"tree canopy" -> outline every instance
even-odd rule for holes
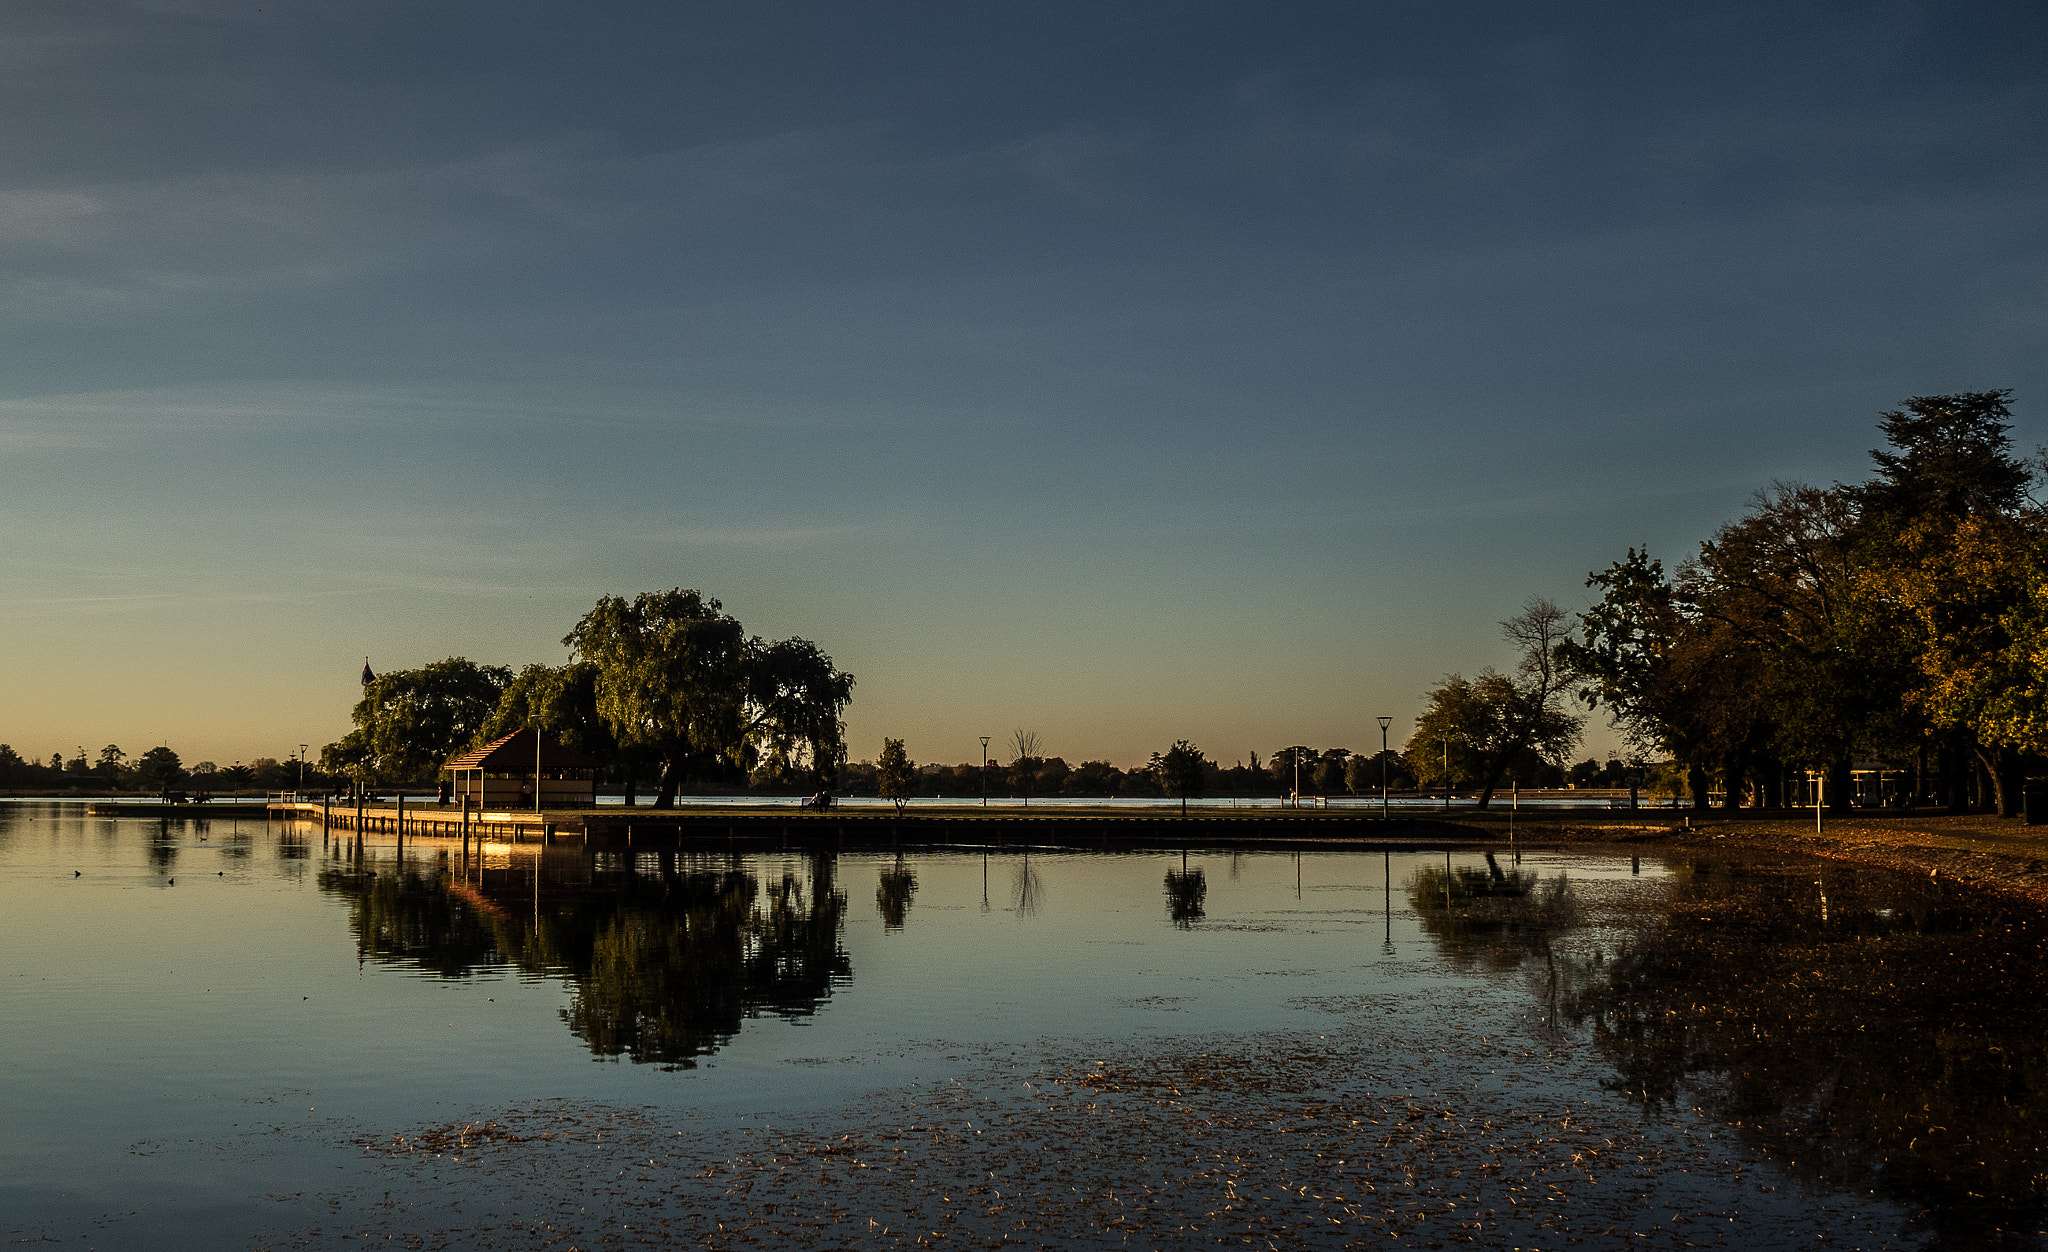
[[[513,677],[508,667],[479,664],[454,656],[414,670],[391,671],[372,679],[351,714],[356,728],[339,741],[322,748],[321,768],[347,774],[361,782],[414,782],[431,776],[449,756],[475,743],[496,710]]]
[[[739,621],[696,590],[676,589],[624,598],[603,596],[563,640],[574,655],[563,666],[529,665],[519,671],[455,658],[371,677],[352,715],[356,729],[321,751],[321,767],[369,782],[413,782],[429,776],[451,755],[532,726],[617,769],[629,781],[653,773],[661,780],[656,805],[671,805],[681,781],[744,782],[751,775],[829,779],[844,760],[842,713],[855,682],[813,643],[799,638],[773,642],[747,635]]]
[[[902,739],[885,738],[883,748],[876,761],[876,781],[878,794],[883,798],[891,800],[900,815],[913,794],[917,778],[915,764],[909,758]]]
[[[1427,695],[1428,705],[1409,742],[1407,754],[1422,782],[1439,775],[1439,749],[1455,765],[1454,772],[1480,784],[1479,807],[1486,808],[1514,760],[1528,752],[1555,763],[1576,746],[1584,720],[1567,709],[1565,701],[1576,679],[1569,663],[1570,634],[1566,614],[1549,600],[1533,597],[1519,614],[1502,623],[1503,636],[1519,650],[1516,671],[1512,676],[1487,667],[1472,681],[1454,673]]]
[[[2030,494],[2036,473],[2010,449],[2007,390],[1915,397],[1879,417],[1887,447],[1873,452],[1875,475],[1866,483],[1828,487],[1782,482],[1757,495],[1744,515],[1719,528],[1672,580],[1647,552],[1637,550],[1587,580],[1603,597],[1579,619],[1583,641],[1567,646],[1564,660],[1583,677],[1583,698],[1608,712],[1637,748],[1662,748],[1687,765],[1697,804],[1703,804],[1708,774],[1718,772],[1728,805],[1768,798],[1762,780],[1793,766],[1820,771],[1829,778],[1831,803],[1847,804],[1853,763],[1940,759],[1951,804],[1960,803],[1962,774],[1971,763],[1981,769],[2001,813],[2013,813],[2026,756],[2048,752],[2048,554],[2043,547],[2045,515]]]
[[[1158,772],[1162,788],[1169,796],[1179,797],[1183,815],[1190,797],[1202,794],[1207,778],[1207,762],[1200,749],[1184,739],[1176,741],[1161,757]]]
[[[669,806],[684,778],[724,781],[745,778],[756,769],[801,770],[828,779],[844,759],[842,711],[851,698],[854,677],[836,670],[829,656],[807,640],[793,639],[772,643],[747,635],[740,622],[698,591],[679,589],[638,595],[633,601],[604,596],[562,641],[591,668],[596,712],[622,749],[644,751],[661,766],[657,807]]]

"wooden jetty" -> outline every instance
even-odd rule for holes
[[[204,818],[263,818],[270,812],[269,805],[259,800],[216,801],[169,804],[158,801],[100,801],[88,803],[87,810],[88,816]]]
[[[841,846],[939,845],[1088,847],[1109,844],[1169,847],[1231,845],[1289,847],[1340,845],[1430,846],[1499,842],[1500,832],[1450,821],[1400,814],[1386,817],[1349,810],[1195,810],[1184,816],[1175,810],[922,808],[899,813],[887,808],[835,809],[821,813],[754,806],[706,806],[672,810],[618,807],[530,810],[478,810],[455,804],[356,804],[352,802],[294,800],[269,804],[271,818],[317,822],[329,828],[398,837],[662,847],[735,842],[826,843]]]

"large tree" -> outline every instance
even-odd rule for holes
[[[179,755],[166,745],[147,750],[137,761],[138,773],[147,784],[160,789],[167,789],[183,779],[185,775]]]
[[[902,739],[885,738],[883,748],[876,762],[875,773],[878,795],[893,802],[900,816],[914,792],[918,778],[916,765],[908,756]]]
[[[2008,390],[1914,397],[1879,423],[1891,450],[1872,450],[1878,475],[1852,492],[1862,508],[1860,553],[1873,599],[1891,613],[1892,640],[1907,651],[1917,678],[1905,692],[1906,715],[1922,717],[1951,758],[1974,757],[1991,783],[1998,812],[2014,815],[2025,756],[2048,748],[2034,726],[2045,685],[2040,619],[2045,513],[2029,494],[2036,475],[2010,448]]]
[[[1708,770],[1722,767],[1728,807],[1739,805],[1744,779],[1756,771],[1769,749],[1773,727],[1764,710],[1760,653],[1723,622],[1704,613],[1666,577],[1661,562],[1632,547],[1624,560],[1589,576],[1588,585],[1602,589],[1602,599],[1579,617],[1582,641],[1568,641],[1563,648],[1564,661],[1579,677],[1578,695],[1589,707],[1604,708],[1636,753],[1668,752],[1687,769],[1695,807],[1706,807]]]
[[[1567,663],[1570,632],[1565,613],[1549,600],[1532,598],[1522,612],[1502,623],[1503,636],[1517,647],[1519,655],[1515,674],[1504,674],[1487,667],[1474,681],[1455,674],[1427,696],[1429,704],[1409,742],[1406,755],[1425,776],[1430,753],[1443,746],[1453,750],[1480,782],[1479,808],[1486,808],[1513,760],[1529,751],[1554,762],[1576,747],[1583,721],[1564,705],[1574,677]]]
[[[1851,800],[1850,769],[1855,757],[1897,748],[1906,732],[1898,717],[1911,679],[1911,649],[1902,646],[1897,617],[1871,590],[1856,495],[1851,489],[1780,483],[1756,496],[1747,515],[1719,529],[1681,573],[1680,593],[1708,627],[1727,640],[1722,650],[1746,670],[1715,693],[1718,709],[1755,699],[1769,723],[1774,754],[1789,762],[1803,762],[1827,773],[1831,806],[1846,807]]]
[[[2042,515],[2028,495],[2034,472],[2009,449],[2007,391],[1914,397],[1879,422],[1888,446],[1872,452],[1877,472],[1867,483],[1828,488],[1782,483],[1757,496],[1744,516],[1720,528],[1672,582],[1646,554],[1636,552],[1589,580],[1604,596],[1581,620],[1586,643],[1568,650],[1568,660],[1587,676],[1586,696],[1609,710],[1634,744],[1666,748],[1688,766],[1698,796],[1710,767],[1721,767],[1733,803],[1745,774],[1768,762],[1806,764],[1828,774],[1831,804],[1848,804],[1851,763],[1943,749],[1953,761],[1974,755],[1992,781],[2001,813],[2013,811],[2023,754],[2041,750],[2030,729],[2035,691],[2048,692],[2048,672],[2037,683],[2027,641],[2033,637]]]
[[[688,777],[725,781],[739,779],[764,761],[829,776],[844,759],[842,712],[855,682],[813,644],[799,638],[773,643],[747,636],[741,623],[697,590],[678,589],[640,594],[632,601],[604,596],[564,639],[579,660],[593,667],[597,711],[623,750],[644,750],[662,766],[657,807],[671,807],[680,782]]]
[[[414,782],[430,777],[448,757],[473,744],[497,708],[512,676],[508,667],[483,665],[455,656],[415,670],[392,671],[372,679],[351,715],[357,729],[321,750],[320,769],[347,774],[361,782]]]
[[[2025,507],[2034,473],[2011,452],[2009,389],[1913,397],[1899,409],[1881,413],[1880,427],[1891,450],[1871,450],[1878,472],[1870,482],[1851,489],[1867,520],[1904,523],[1925,519],[1959,519],[1972,516],[2013,514]]]
[[[1202,794],[1207,778],[1208,763],[1201,750],[1186,740],[1178,740],[1159,759],[1158,775],[1165,794],[1180,798],[1182,815],[1186,814],[1188,798]]]

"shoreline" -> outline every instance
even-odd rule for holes
[[[1619,844],[1664,850],[1748,854],[1795,854],[1932,877],[1991,894],[2048,908],[2048,826],[2029,827],[2020,820],[1988,816],[1909,813],[1828,818],[1817,835],[1811,818],[1727,818],[1718,813],[1689,813],[1691,825],[1628,823],[1530,821],[1516,822],[1516,841],[1594,848]],[[1486,819],[1487,828],[1505,825]]]

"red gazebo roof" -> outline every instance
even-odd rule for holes
[[[535,767],[535,730],[522,729],[483,746],[450,758],[442,768],[453,770],[483,770],[487,772],[530,773]],[[544,771],[599,769],[602,763],[551,738],[542,734],[539,747],[539,768]]]

